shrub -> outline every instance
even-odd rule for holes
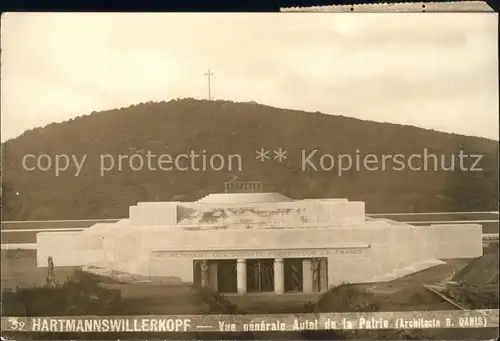
[[[380,307],[379,303],[375,299],[375,295],[374,295],[349,284],[344,283],[332,288],[322,296],[315,306],[314,309],[315,312],[367,312],[378,311]]]
[[[16,292],[3,294],[3,314],[11,316],[55,316],[88,315],[100,315],[113,314],[116,310],[121,298],[119,291],[106,289],[98,285],[97,281],[82,271],[77,270],[66,282],[55,287],[50,287],[46,286],[20,289]]]
[[[36,260],[36,250],[13,249],[12,249],[8,249],[10,250],[2,250],[2,257],[4,257],[7,259],[31,259],[35,258]]]
[[[361,288],[345,283],[332,288],[322,296],[312,310],[319,313],[324,312],[373,312],[380,311],[381,306],[380,302],[376,299],[375,295]],[[358,339],[366,339],[411,340],[419,340],[427,338],[425,332],[418,330],[337,330],[336,331],[306,332],[305,334],[307,339],[326,339],[335,340]]]

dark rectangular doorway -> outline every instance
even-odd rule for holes
[[[248,259],[247,262],[247,292],[274,292],[274,259]]]
[[[217,286],[220,293],[237,293],[237,260],[218,260],[217,263],[218,268],[217,273]]]
[[[194,260],[193,263],[193,273],[194,285],[198,287],[201,287],[202,285],[202,272],[203,274],[202,267],[204,262],[201,260]]]
[[[303,259],[284,259],[284,288],[285,292],[303,292]]]

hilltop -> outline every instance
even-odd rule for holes
[[[378,123],[339,116],[280,109],[251,102],[247,103],[183,99],[156,103],[143,103],[125,108],[99,112],[28,131],[16,138],[3,143],[3,220],[120,218],[128,216],[128,207],[140,201],[196,200],[207,194],[224,191],[224,182],[236,178],[243,181],[263,181],[265,190],[279,192],[291,198],[343,197],[353,200],[366,201],[368,212],[410,212],[498,210],[498,141],[445,133],[408,126],[385,123]],[[444,154],[448,165],[451,153],[478,154],[484,155],[478,165],[483,171],[420,171],[384,169],[376,171],[350,169],[339,176],[337,165],[330,171],[301,168],[301,151],[318,150],[313,162],[319,166],[319,157],[325,153],[335,156],[343,153],[350,154],[354,159],[357,153],[363,158],[367,153],[390,155],[401,154],[407,158],[414,154],[422,154],[426,147],[429,153]],[[241,155],[243,169],[198,171],[194,170],[150,170],[132,171],[128,165],[121,170],[115,169],[101,176],[100,155],[132,155],[138,153],[144,157],[148,151],[153,155],[168,154],[174,157],[191,150],[220,155],[237,154]],[[23,170],[22,157],[28,154],[55,156],[59,154],[74,155],[78,159],[87,156],[79,176],[75,176],[77,168],[73,166],[56,176],[55,171]],[[280,147],[287,150],[287,159],[280,163],[272,159],[264,162],[255,159],[255,151],[262,148],[270,150],[270,157]],[[469,168],[473,162],[466,161]]]

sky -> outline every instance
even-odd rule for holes
[[[1,39],[1,123],[2,141],[18,136],[26,130],[102,110],[125,107],[142,102],[159,101],[190,97],[202,99],[208,96],[206,69],[212,70],[212,96],[216,99],[236,101],[252,101],[277,107],[340,115],[367,120],[404,124],[453,133],[498,139],[498,96],[497,13],[334,13],[173,14],[9,13],[2,16]]]

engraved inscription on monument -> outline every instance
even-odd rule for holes
[[[324,257],[334,256],[338,255],[355,256],[365,255],[369,246],[364,247],[348,248],[326,249],[315,249],[293,250],[240,250],[206,251],[153,251],[154,257],[159,259],[172,258],[210,259],[230,259],[245,258],[249,259],[272,258],[280,257],[285,258]]]

